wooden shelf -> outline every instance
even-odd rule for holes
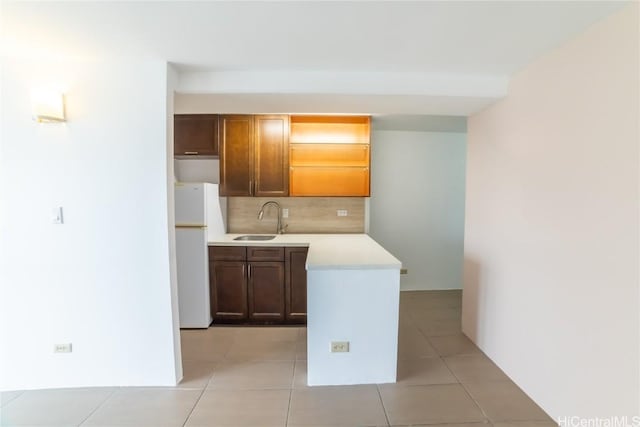
[[[369,183],[369,167],[315,167],[303,166],[303,167],[290,167],[290,196],[314,196],[318,197],[327,196],[337,196],[368,197],[370,194]]]
[[[290,144],[290,166],[361,166],[365,167],[369,166],[369,144]]]
[[[297,116],[290,116],[290,143],[307,144],[321,143],[342,144],[369,144],[370,140],[370,116],[310,116],[299,115]]]

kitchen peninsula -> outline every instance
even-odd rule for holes
[[[270,247],[309,247],[306,263],[307,277],[307,323],[308,385],[330,385],[388,383],[396,381],[397,360],[400,261],[366,234],[284,234],[267,241],[237,241],[238,234],[226,234],[209,242],[209,246]],[[348,352],[332,352],[332,344],[336,342],[348,342]]]

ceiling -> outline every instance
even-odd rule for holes
[[[118,56],[166,60],[174,64],[182,73],[205,72],[248,72],[274,71],[292,73],[315,71],[345,73],[392,73],[396,82],[399,73],[434,75],[507,77],[533,60],[629,2],[611,1],[362,1],[342,2],[334,1],[252,2],[240,1],[84,2],[32,2],[3,0],[1,4],[3,56],[65,56],[89,58]]]

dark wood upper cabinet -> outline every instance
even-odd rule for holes
[[[288,116],[284,115],[224,115],[219,118],[220,162],[220,195],[225,196],[287,196],[289,192],[289,148],[288,144],[289,126]]]
[[[253,196],[254,142],[254,118],[250,115],[224,115],[219,118],[220,130],[220,196]]]
[[[288,323],[305,323],[307,316],[307,281],[306,260],[308,248],[304,247],[287,247],[285,250],[285,316]]]
[[[287,196],[289,191],[289,147],[288,143],[289,125],[288,115],[266,115],[264,116],[255,116],[255,176],[255,196],[274,197]]]
[[[218,115],[212,114],[176,114],[174,117],[174,155],[178,156],[185,155],[214,156],[218,156]]]

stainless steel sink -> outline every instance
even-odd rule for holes
[[[274,239],[277,236],[273,235],[243,235],[235,238],[232,240],[241,241],[265,241]]]

